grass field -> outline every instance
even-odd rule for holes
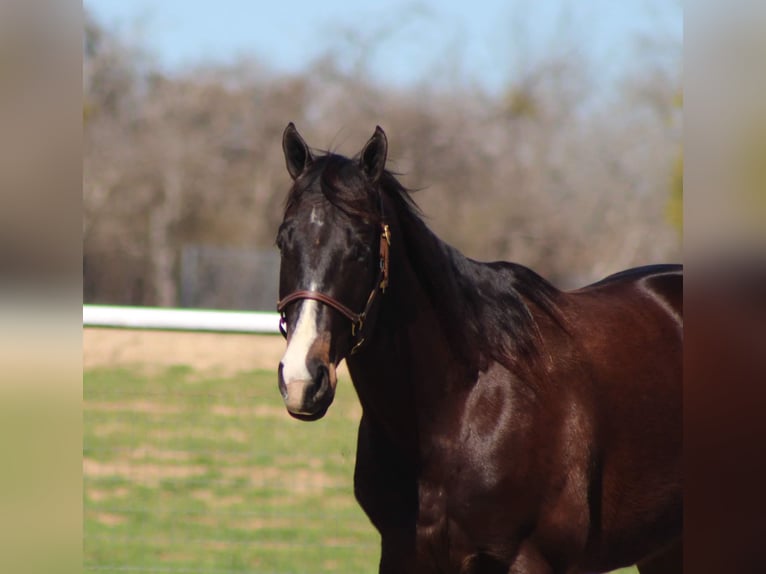
[[[379,538],[352,496],[352,481],[356,433],[360,412],[350,381],[341,379],[334,405],[326,418],[312,424],[291,420],[284,411],[273,371],[259,371],[216,377],[181,365],[149,374],[138,369],[96,368],[87,370],[84,377],[83,497],[84,501],[84,571],[190,574],[376,572],[379,555]]]
[[[379,556],[378,536],[353,498],[352,481],[358,409],[349,381],[341,382],[332,417],[308,425],[287,417],[271,371],[251,372],[219,379],[196,377],[192,368],[176,367],[155,375],[139,375],[134,371],[110,369],[89,370],[84,376],[84,562],[86,571],[177,572],[257,572],[262,573],[375,572]]]

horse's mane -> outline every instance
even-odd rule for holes
[[[555,300],[558,289],[529,268],[509,262],[484,263],[470,259],[437,237],[428,227],[410,191],[400,183],[393,172],[384,169],[377,189],[367,183],[358,167],[357,159],[329,153],[316,158],[294,185],[286,204],[287,211],[302,194],[317,187],[330,203],[351,217],[377,222],[391,215],[381,213],[380,193],[387,197],[393,206],[403,234],[412,267],[436,308],[454,352],[466,358],[472,364],[478,356],[478,368],[485,368],[493,360],[508,366],[518,365],[521,359],[529,359],[541,355],[539,330],[530,306],[534,306],[557,322],[562,321]]]

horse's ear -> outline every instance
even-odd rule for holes
[[[376,126],[375,132],[365,145],[360,154],[360,166],[372,183],[377,182],[384,170],[387,156],[387,138],[380,126]]]
[[[294,124],[291,121],[284,130],[282,144],[286,162],[287,170],[294,181],[314,159],[308,146],[296,129]]]

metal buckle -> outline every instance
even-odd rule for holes
[[[358,322],[352,322],[352,326],[351,331],[352,337],[356,337],[357,333],[361,333],[364,325],[365,314],[363,312],[359,317]]]
[[[361,338],[350,351],[350,355],[351,355],[355,354],[362,345],[366,339],[362,338]]]

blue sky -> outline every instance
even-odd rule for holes
[[[522,71],[529,58],[549,50],[580,50],[603,78],[613,78],[644,55],[636,40],[640,36],[652,36],[681,43],[682,25],[680,1],[664,0],[389,0],[382,2],[338,0],[219,0],[215,2],[190,0],[85,0],[85,5],[102,23],[137,33],[163,66],[170,71],[203,62],[230,61],[245,54],[278,71],[298,72],[330,48],[348,46],[347,36],[350,31],[362,38],[384,37],[383,41],[371,41],[369,72],[377,79],[406,85],[431,74],[454,74],[464,81],[473,82],[491,90],[501,88],[513,75]]]

